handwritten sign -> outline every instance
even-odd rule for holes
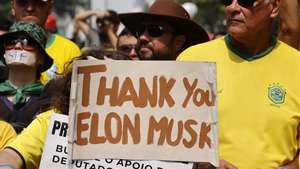
[[[121,61],[76,61],[74,65],[72,83],[70,109],[70,134],[69,138],[70,158],[84,160],[97,158],[101,159],[108,158],[147,160],[186,161],[203,162],[209,162],[218,166],[217,120],[215,63],[152,61],[143,62]]]
[[[40,165],[39,169],[66,169],[69,165],[73,169],[192,169],[192,163],[169,162],[159,161],[142,161],[120,160],[122,159],[116,160],[111,159],[93,160],[75,160],[69,161],[68,158],[67,137],[68,121],[68,116],[59,114],[53,114],[50,121],[48,129],[48,133]]]

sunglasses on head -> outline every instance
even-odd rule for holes
[[[254,3],[256,0],[237,0],[239,5],[243,7],[252,7]],[[223,5],[228,6],[232,4],[233,0],[222,0],[223,4]]]
[[[147,25],[143,25],[139,27],[136,31],[138,35],[138,36],[142,35],[146,30],[147,32],[151,37],[156,38],[161,37],[165,32],[169,32],[171,31],[170,29],[166,29],[166,28],[160,25],[154,24],[151,24]]]
[[[16,44],[20,43],[22,47],[22,49],[30,51],[34,50],[37,46],[35,42],[32,39],[24,37],[23,38],[19,38],[15,39],[16,38],[9,39],[4,42],[4,48],[7,50],[14,49],[16,45]]]

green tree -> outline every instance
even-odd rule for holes
[[[201,25],[208,31],[216,33],[224,32],[225,31],[224,22],[225,15],[224,12],[224,7],[220,1],[221,0],[178,0],[178,2],[182,4],[186,2],[192,2],[196,4],[198,8],[198,12],[196,16],[193,18],[194,20],[195,21]]]
[[[8,0],[0,0],[1,5],[0,6],[0,20],[3,20],[11,17],[10,14],[10,1]]]

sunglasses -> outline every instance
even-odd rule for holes
[[[254,3],[256,0],[237,0],[239,5],[243,7],[252,7]],[[232,4],[233,0],[222,0],[223,5],[228,6]]]
[[[119,45],[119,50],[123,52],[129,53],[134,49],[136,49],[136,45],[128,44],[127,45],[125,44],[120,46]]]
[[[174,32],[170,29],[168,29],[160,25],[154,24],[151,24],[147,25],[143,25],[139,27],[136,31],[136,32],[138,36],[142,35],[146,30],[147,32],[151,37],[156,38],[160,37],[166,32]]]
[[[16,45],[16,44],[20,43],[22,47],[22,49],[29,51],[30,51],[34,50],[37,46],[37,45],[32,39],[24,38],[20,38],[16,39],[9,39],[4,42],[4,48],[7,50],[14,49]]]

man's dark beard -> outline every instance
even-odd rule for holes
[[[138,58],[139,56],[140,60],[173,60],[175,59],[170,56],[172,55],[162,55],[158,52],[154,52],[152,56],[153,57],[147,58],[140,56],[139,52],[138,54]]]
[[[174,60],[170,55],[166,56],[163,56],[158,54],[154,54],[151,58],[146,58],[139,56],[140,60]]]
[[[165,56],[157,54],[154,54],[151,60],[175,60],[169,55],[165,55]]]

